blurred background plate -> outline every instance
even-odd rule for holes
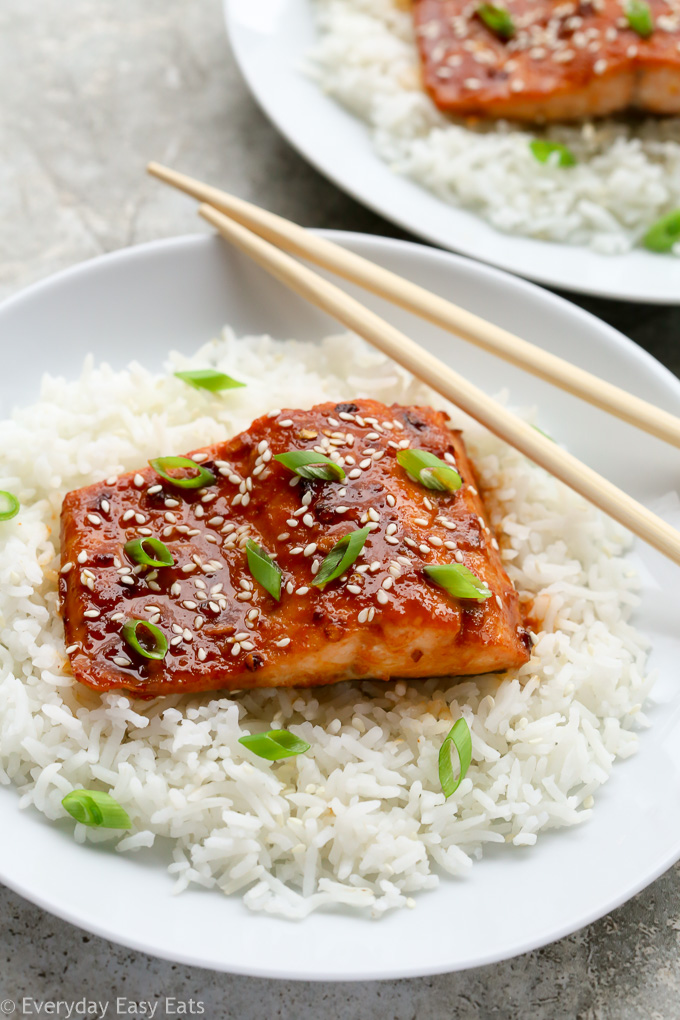
[[[475,214],[448,205],[420,185],[396,174],[374,152],[367,126],[324,93],[301,70],[304,57],[315,40],[311,0],[224,0],[227,27],[235,57],[253,95],[277,128],[304,157],[335,184],[384,217],[428,241],[550,286],[585,294],[638,302],[680,304],[680,259],[636,249],[622,256],[603,256],[585,247],[545,242],[499,232]]]

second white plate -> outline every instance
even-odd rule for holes
[[[452,207],[412,181],[397,175],[374,153],[368,128],[322,91],[300,71],[302,61],[315,39],[310,0],[224,0],[227,24],[234,53],[250,89],[265,113],[294,147],[323,174],[356,199],[398,225],[431,242],[500,267],[544,284],[576,292],[628,301],[680,304],[680,259],[637,250],[621,256],[602,256],[587,248],[540,241],[499,232],[475,214]]]

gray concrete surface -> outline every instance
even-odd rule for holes
[[[153,158],[171,163],[307,224],[402,236],[399,231],[351,201],[309,168],[272,129],[251,100],[230,57],[216,0],[2,0],[0,18],[0,296],[7,296],[34,280],[99,253],[149,239],[203,229],[189,202],[144,177],[144,163]],[[399,982],[352,985],[271,982],[222,975],[160,961],[89,936],[0,888],[0,1012],[6,1000],[115,1000],[116,996],[158,1002],[156,1017],[174,1014],[164,997],[204,1003],[204,1016],[253,1020],[260,1017],[395,1020],[439,1020],[444,1017],[613,1020],[680,1017],[680,871],[675,868],[626,906],[574,936],[513,961],[462,974]],[[680,375],[680,311],[591,300],[578,302],[624,331]],[[38,1015],[38,1006],[29,1003],[22,1015]]]

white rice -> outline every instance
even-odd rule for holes
[[[454,121],[439,112],[422,87],[410,5],[389,0],[313,0],[319,35],[308,70],[326,91],[369,125],[376,152],[395,172],[414,179],[451,204],[475,212],[501,231],[552,241],[589,246],[603,254],[628,252],[659,217],[680,206],[680,118],[649,118],[635,122],[609,118],[578,125],[556,125],[538,134],[569,146],[579,163],[570,169],[538,163],[528,147],[536,133],[504,122],[473,128]]]
[[[355,337],[330,337],[318,345],[275,341],[267,337],[237,339],[228,331],[190,359],[172,355],[173,368],[213,365],[247,382],[248,388],[216,395],[193,390],[170,375],[157,376],[135,363],[124,372],[87,362],[77,382],[45,377],[40,401],[0,424],[0,442],[4,452],[0,486],[19,495],[23,510],[0,533],[0,782],[17,786],[23,808],[32,805],[51,820],[66,816],[60,801],[74,787],[109,789],[133,818],[132,832],[124,835],[74,825],[78,842],[110,840],[123,853],[171,840],[171,872],[178,892],[193,883],[241,895],[249,908],[299,918],[320,907],[341,904],[379,916],[391,907],[414,906],[413,893],[436,886],[440,875],[465,876],[487,843],[509,844],[507,853],[534,845],[540,832],[584,821],[615,760],[633,753],[649,680],[645,674],[646,642],[627,622],[636,601],[636,581],[623,554],[629,538],[623,530],[472,422],[463,422],[502,539],[507,566],[524,602],[545,619],[530,662],[517,672],[465,680],[343,684],[314,690],[265,690],[228,697],[214,694],[135,701],[121,694],[99,695],[77,684],[68,673],[56,589],[59,549],[58,513],[65,491],[145,463],[148,458],[227,438],[273,407],[308,406],[323,399],[374,396],[381,400],[443,404],[439,398]],[[442,740],[461,713],[472,730],[473,762],[466,778],[449,802],[440,791],[437,758]],[[237,743],[241,734],[272,727],[288,727],[311,744],[309,753],[271,765]]]

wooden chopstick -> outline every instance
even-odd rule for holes
[[[489,429],[675,562],[680,564],[680,533],[635,500],[499,404],[404,334],[337,287],[248,229],[209,205],[202,204],[199,213],[218,230],[220,234],[289,288],[360,335]]]
[[[680,446],[680,418],[538,347],[435,294],[366,259],[312,233],[296,224],[218,189],[156,163],[150,163],[147,168],[150,174],[196,198],[213,206],[284,250],[302,257],[472,343],[675,446]]]

